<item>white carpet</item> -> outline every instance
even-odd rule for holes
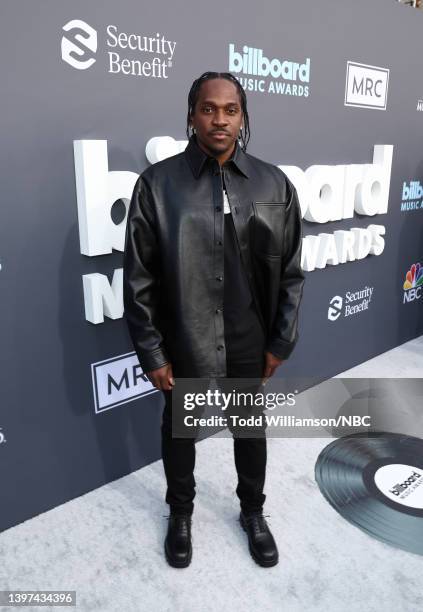
[[[161,460],[0,534],[0,589],[71,589],[77,591],[77,611],[118,612],[198,612],[230,610],[255,611],[312,612],[416,612],[423,609],[422,558],[388,546],[368,536],[341,518],[321,496],[314,479],[314,464],[320,450],[329,443],[330,439],[268,439],[268,462],[265,513],[279,548],[280,563],[272,568],[260,568],[249,556],[246,536],[238,522],[239,507],[235,492],[236,481],[232,439],[210,438],[197,444],[195,512],[193,518],[193,561],[187,569],[175,569],[168,566],[163,555],[163,541],[166,533],[168,508],[164,501],[165,483]],[[422,376],[423,341],[422,337],[372,360],[369,370],[364,364],[342,375],[364,376]],[[60,608],[43,607],[47,611]]]

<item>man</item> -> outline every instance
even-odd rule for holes
[[[229,73],[206,72],[194,81],[188,96],[187,134],[189,141],[185,151],[148,167],[137,180],[129,207],[124,256],[124,293],[125,317],[140,364],[153,385],[164,393],[165,403],[162,425],[162,454],[167,483],[166,502],[171,506],[165,546],[166,559],[173,567],[187,567],[192,557],[191,522],[195,492],[195,439],[172,437],[172,390],[176,378],[271,377],[283,360],[289,357],[297,341],[297,321],[304,280],[300,264],[301,242],[301,215],[296,190],[283,172],[275,166],[246,153],[249,136],[249,121],[245,92],[237,79]],[[235,463],[238,475],[237,493],[241,506],[240,523],[247,533],[250,553],[261,566],[269,567],[278,563],[278,550],[263,513],[267,439],[263,438],[234,438]]]

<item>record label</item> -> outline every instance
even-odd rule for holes
[[[387,464],[377,469],[374,477],[375,483],[379,490],[390,499],[398,503],[414,508],[423,508],[423,470],[409,465],[401,464]]]

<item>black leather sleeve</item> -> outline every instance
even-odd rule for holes
[[[123,264],[123,285],[124,315],[134,347],[143,371],[147,372],[161,367],[169,362],[164,345],[163,337],[154,323],[158,314],[160,266],[160,257],[151,191],[141,175],[136,182],[129,207],[126,230]]]
[[[287,204],[285,220],[283,250],[277,313],[266,349],[281,359],[287,359],[292,352],[298,339],[298,313],[302,295],[304,280],[304,274],[301,267],[302,230],[302,222],[301,211],[297,191],[292,183],[287,178]]]

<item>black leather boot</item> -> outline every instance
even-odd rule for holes
[[[278,562],[278,550],[275,541],[264,517],[262,513],[256,513],[249,515],[244,515],[242,511],[240,513],[240,522],[243,529],[247,532],[249,544],[249,549],[252,557],[260,566],[269,567],[276,565]]]
[[[190,515],[186,514],[171,514],[168,517],[168,530],[164,545],[166,558],[169,564],[173,567],[181,568],[186,567],[190,564],[192,556],[191,531],[191,527],[192,519]]]

